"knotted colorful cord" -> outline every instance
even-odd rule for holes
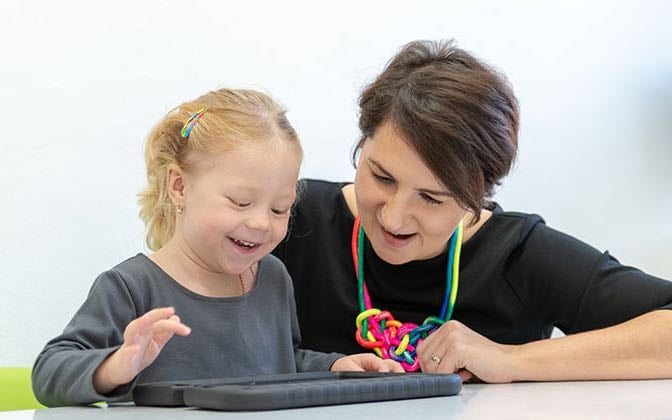
[[[203,107],[191,116],[187,121],[182,128],[180,133],[183,138],[188,138],[191,132],[195,126],[198,121],[208,109],[208,107]]]
[[[369,294],[364,279],[364,263],[364,247],[365,233],[357,216],[353,228],[351,248],[354,266],[358,281],[358,297],[360,313],[356,318],[356,340],[362,347],[373,350],[381,358],[392,359],[400,363],[406,371],[415,371],[419,369],[419,363],[416,352],[416,347],[430,334],[452,317],[456,299],[459,281],[459,264],[461,251],[463,231],[463,222],[461,221],[450,239],[446,277],[446,289],[441,310],[439,317],[430,316],[425,319],[422,325],[411,323],[403,323],[395,319],[389,311],[383,311],[372,307]]]

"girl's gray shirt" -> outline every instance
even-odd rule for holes
[[[300,337],[291,279],[282,263],[273,256],[267,256],[260,261],[256,285],[243,296],[219,298],[201,296],[183,287],[143,254],[138,254],[99,276],[95,281],[86,300],[60,335],[48,342],[36,360],[33,371],[33,389],[38,400],[48,406],[87,404],[100,401],[124,401],[130,399],[133,386],[147,382],[243,376],[326,370],[343,354],[316,352],[298,348]],[[138,375],[132,383],[120,387],[107,395],[96,394],[92,382],[93,374],[101,363],[122,344],[124,331],[129,322],[152,309],[173,306],[181,321],[192,329],[189,337],[174,336],[164,347],[156,360]]]

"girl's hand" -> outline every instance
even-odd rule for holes
[[[333,371],[364,371],[387,372],[405,372],[402,366],[398,363],[389,359],[382,359],[371,353],[360,353],[357,354],[346,356],[336,360],[330,370]]]
[[[418,346],[417,351],[422,371],[429,373],[456,373],[460,375],[463,381],[474,379],[490,383],[507,383],[512,381],[515,373],[515,346],[499,344],[488,339],[470,329],[458,321],[448,321],[426,339]]]
[[[119,386],[131,382],[138,374],[155,360],[166,343],[176,334],[186,336],[191,332],[190,328],[182,323],[172,307],[165,307],[151,310],[128,324],[124,332],[124,343],[102,363],[94,374],[93,383],[95,390],[100,394],[107,394]]]

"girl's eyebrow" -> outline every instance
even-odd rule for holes
[[[394,180],[396,178],[386,170],[380,163],[373,159],[367,157],[367,161],[379,171],[383,173],[387,177]],[[445,191],[441,191],[429,189],[419,188],[421,189],[416,189],[416,191],[427,194],[432,195],[450,197],[454,196],[449,192]]]

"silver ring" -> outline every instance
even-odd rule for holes
[[[440,364],[441,360],[441,358],[434,354],[431,354],[430,356],[430,360],[435,363],[438,364]]]

